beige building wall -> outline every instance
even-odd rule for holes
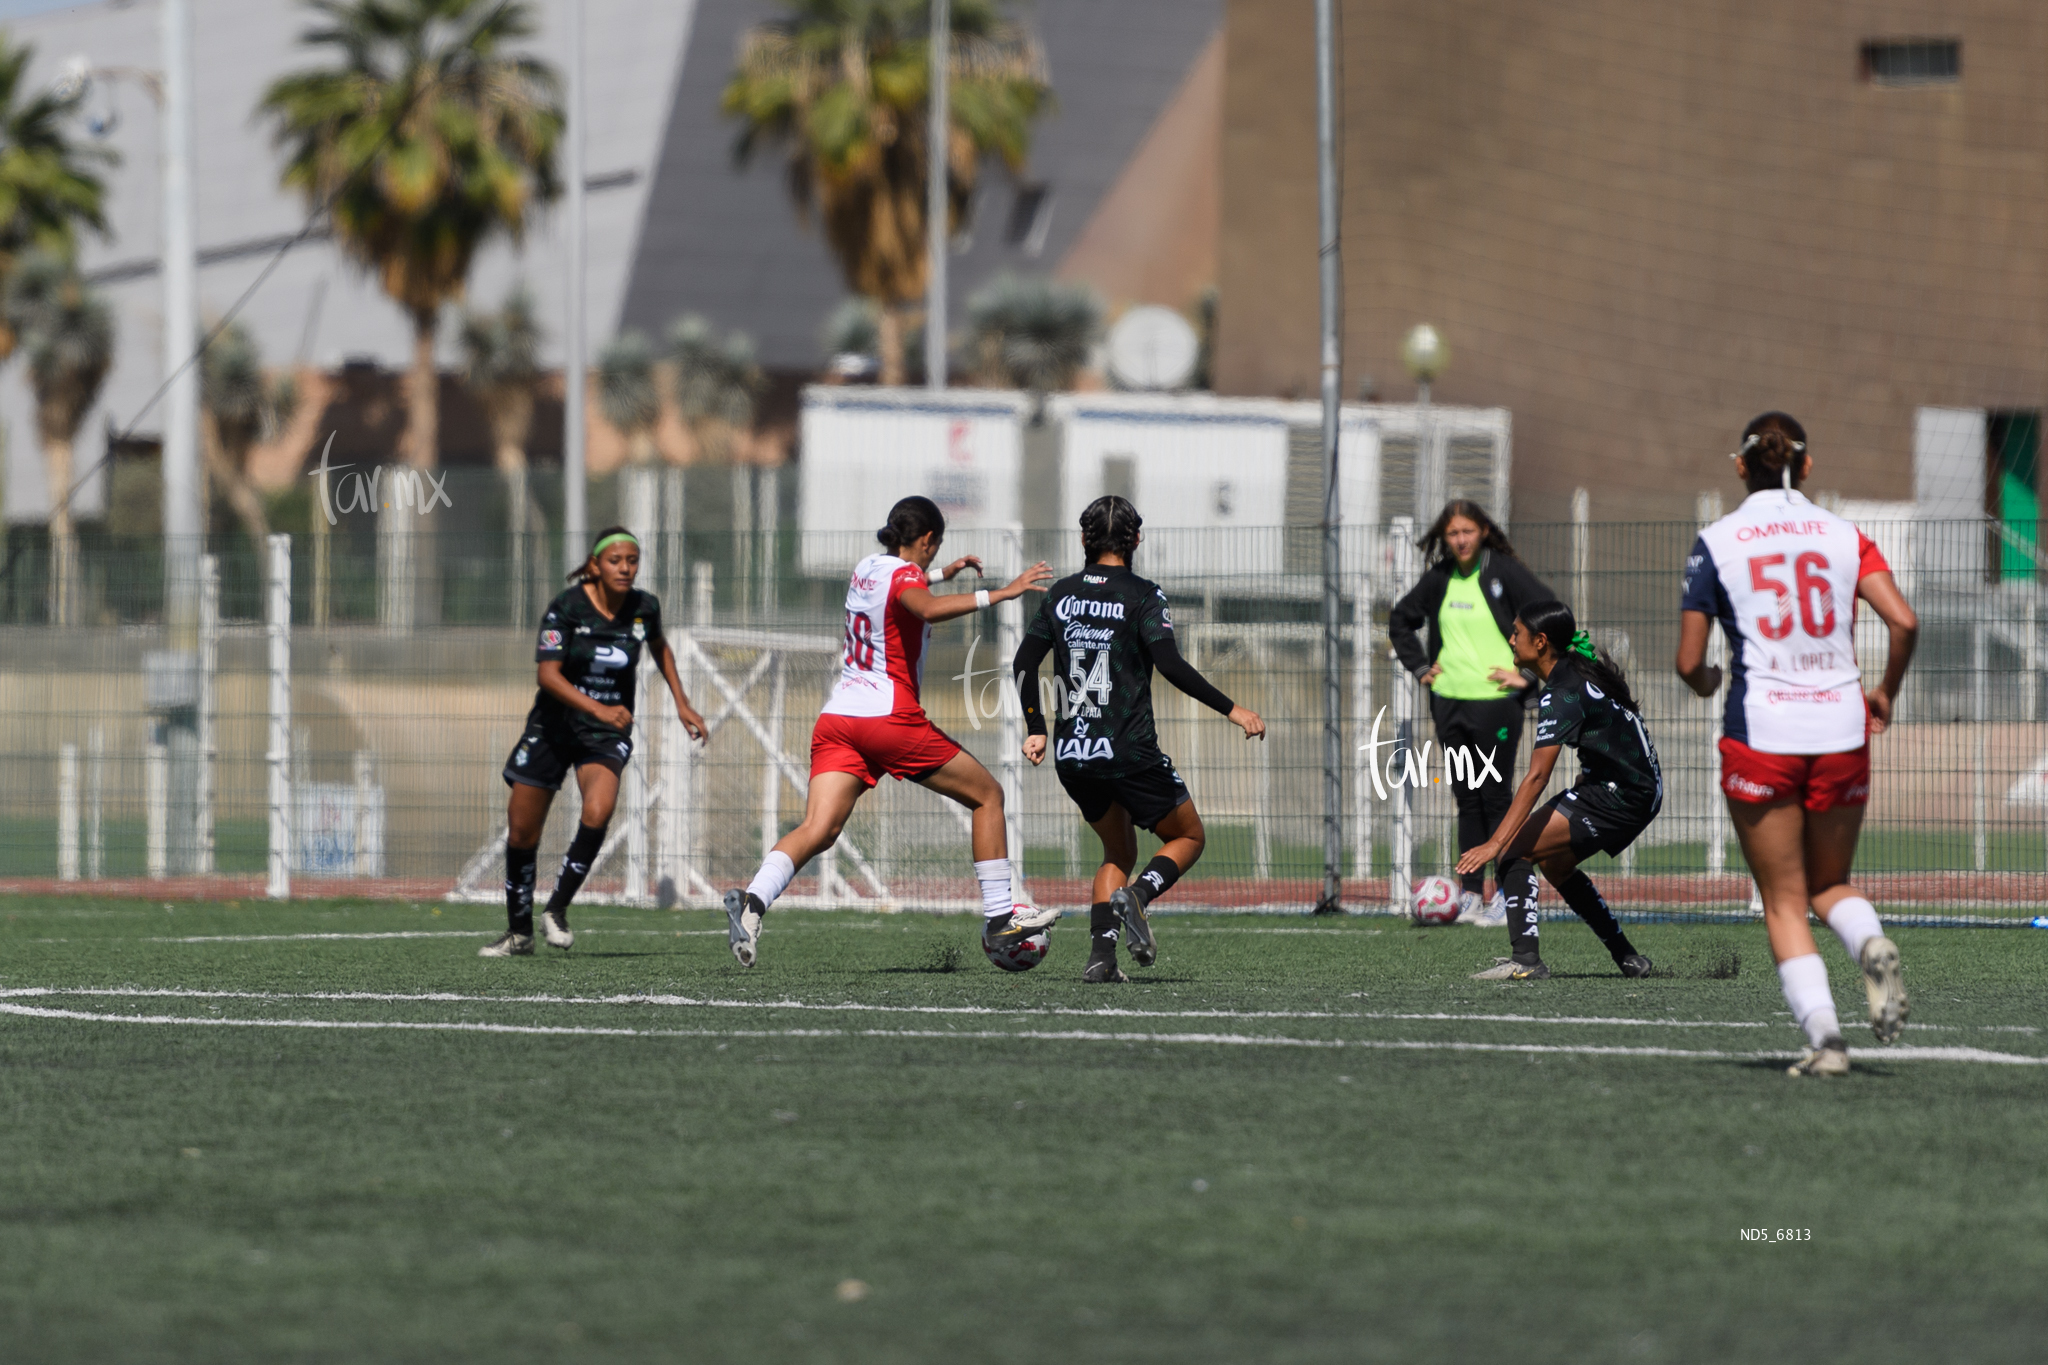
[[[2042,258],[2048,243],[2048,7],[2016,0],[1799,4],[1722,0],[1656,7],[1619,0],[1443,0],[1433,5],[1341,0],[1346,396],[1370,375],[1384,399],[1410,397],[1397,346],[1414,322],[1435,322],[1454,350],[1438,401],[1507,406],[1515,416],[1517,520],[1561,518],[1574,485],[1591,489],[1595,518],[1690,516],[1698,490],[1737,491],[1726,456],[1747,417],[1776,406],[1800,416],[1812,437],[1816,489],[1872,498],[1910,498],[1915,407],[2039,408],[2048,392],[2048,327]],[[1312,8],[1307,0],[1230,0],[1227,24],[1218,388],[1232,394],[1313,393],[1317,339]],[[1961,38],[1960,84],[1887,88],[1863,77],[1862,43],[1910,37]]]

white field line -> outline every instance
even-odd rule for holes
[[[1038,1005],[1017,1007],[906,1005],[717,999],[655,993],[570,996],[551,994],[485,995],[450,992],[274,992],[125,987],[0,987],[0,999],[67,997],[214,1000],[516,1005],[619,1006],[955,1016],[1016,1018],[1025,1016],[1127,1019],[1334,1020],[1345,1021],[1458,1022],[1561,1026],[1767,1029],[1784,1027],[1783,1022],[1690,1020],[1594,1016],[1540,1016],[1438,1012],[1168,1010],[1107,1007],[1082,1008]],[[1909,1025],[1915,1030],[1951,1031],[1957,1026]],[[1980,1031],[2016,1031],[2012,1026],[1984,1026]]]
[[[1208,1033],[1121,1033],[1083,1030],[973,1031],[864,1029],[699,1030],[618,1028],[451,1022],[196,1018],[164,1015],[116,1015],[54,1009],[0,1002],[0,1013],[37,1018],[124,1024],[366,1031],[414,1031],[559,1036],[722,1038],[733,1039],[861,1038],[891,1040],[1098,1042],[1240,1047],[1282,1047],[1330,1050],[1440,1051],[1485,1053],[1650,1057],[1714,1060],[1781,1060],[1794,1054],[1773,1052],[1737,1052],[1646,1047],[1475,1043],[1459,1041],[1353,1040]],[[1926,1060],[2048,1066],[2048,1057],[2027,1057],[1972,1048],[1895,1047],[1870,1053],[1893,1060]]]
[[[490,931],[448,930],[436,931],[319,932],[265,935],[217,935],[143,938],[142,942],[195,944],[206,943],[232,943],[453,938],[484,939],[491,937]],[[662,937],[687,936],[725,936],[728,930],[666,930],[611,928],[586,928],[579,926],[576,932],[582,934],[628,935]]]

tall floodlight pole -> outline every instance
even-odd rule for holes
[[[564,567],[572,569],[583,563],[588,545],[588,518],[585,455],[585,380],[588,345],[585,288],[586,254],[584,135],[585,94],[583,0],[568,0],[568,104],[565,133],[568,188],[568,277],[567,284],[563,478],[564,482]]]
[[[924,342],[927,388],[943,391],[947,384],[947,256],[948,244],[947,179],[950,126],[949,106],[950,0],[931,0],[930,98],[927,143],[927,231],[928,283]]]
[[[203,534],[198,451],[199,367],[190,361],[198,332],[192,179],[194,146],[191,0],[163,0],[160,37],[163,72],[162,160],[164,181],[162,194],[163,362],[167,378],[161,448],[161,469],[167,645],[176,652],[196,651],[198,643],[199,565]]]
[[[1324,879],[1316,913],[1340,912],[1343,814],[1343,747],[1341,697],[1339,454],[1342,311],[1340,241],[1340,197],[1335,134],[1336,108],[1333,0],[1316,0],[1317,96],[1322,434],[1325,477],[1322,529],[1324,691],[1323,695]],[[1362,659],[1365,641],[1355,642]]]

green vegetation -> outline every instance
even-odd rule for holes
[[[1625,983],[1582,928],[1545,925],[1552,981],[1510,986],[1467,979],[1502,947],[1492,931],[1413,929],[1391,920],[1162,917],[1160,964],[1120,989],[1081,986],[1082,930],[1063,924],[1045,968],[1006,977],[980,959],[971,919],[790,912],[771,917],[759,969],[734,967],[718,914],[584,909],[574,953],[486,963],[472,952],[500,922],[493,908],[320,903],[280,907],[14,898],[0,904],[0,1109],[10,1141],[0,1178],[0,1337],[19,1360],[1423,1361],[2018,1361],[2039,1357],[2048,1190],[2038,1138],[2048,1117],[2045,1069],[1857,1049],[1857,1071],[1840,1082],[1794,1081],[1769,1057],[1795,1047],[1760,929],[1655,925],[1632,931],[1664,971]],[[1899,930],[1916,1004],[1906,1043],[2048,1058],[2038,1007],[2048,936],[2019,930]],[[1826,948],[1846,1019],[1859,997],[1832,942]],[[1743,1242],[1743,1227],[1810,1230],[1810,1241]],[[27,1017],[23,1007],[173,1022]],[[1705,1056],[1572,1050],[1666,1048]]]

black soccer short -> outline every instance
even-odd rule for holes
[[[1566,817],[1570,830],[1571,850],[1576,860],[1583,861],[1599,851],[1615,857],[1628,848],[1659,813],[1661,799],[1627,793],[1604,784],[1571,787],[1549,801],[1532,818],[1527,828],[1540,832],[1548,823],[1549,812],[1556,810]]]
[[[632,756],[631,736],[598,726],[578,727],[565,720],[529,714],[527,726],[501,773],[507,785],[528,785],[558,792],[568,773],[585,764],[596,763],[618,775]]]
[[[1127,774],[1114,776],[1100,775],[1081,770],[1057,769],[1058,779],[1090,825],[1106,816],[1112,805],[1121,805],[1130,815],[1135,826],[1149,831],[1192,797],[1169,758],[1162,755],[1156,761]]]

